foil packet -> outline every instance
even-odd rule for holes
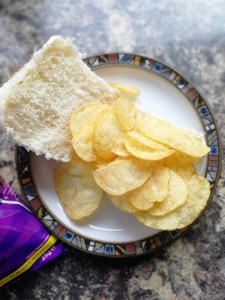
[[[47,230],[25,204],[19,196],[15,194],[10,185],[6,183],[0,175],[0,287],[13,282],[17,281],[26,275],[39,269],[47,263],[51,261],[66,251],[66,245],[64,244],[51,234]]]

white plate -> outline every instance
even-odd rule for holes
[[[28,154],[25,149],[18,147],[17,152],[17,162],[19,179],[25,195],[33,210],[44,224],[58,237],[69,244],[90,253],[111,256],[125,256],[138,255],[151,252],[180,236],[187,229],[170,232],[160,231],[144,226],[132,215],[118,210],[105,198],[100,208],[91,216],[79,222],[72,221],[63,210],[55,191],[52,176],[53,168],[58,164],[54,161],[48,161],[42,156],[37,156],[33,153]],[[166,66],[151,59],[135,55],[121,54],[112,55],[102,55],[86,59],[86,61],[99,76],[107,80],[122,83],[127,83],[139,88],[142,92],[136,101],[150,112],[163,118],[175,125],[184,128],[193,128],[204,135],[205,142],[212,148],[208,158],[204,159],[200,167],[199,172],[207,177],[212,187],[210,201],[218,180],[221,153],[217,130],[208,106],[193,86],[178,74]]]

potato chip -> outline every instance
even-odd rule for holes
[[[120,92],[126,96],[136,97],[140,95],[140,91],[139,89],[127,84],[121,84],[112,82],[108,82],[108,83],[110,86],[115,88]]]
[[[75,135],[73,136],[72,141],[72,146],[77,155],[83,160],[88,162],[92,161],[96,161],[98,158],[97,159],[97,154],[94,147],[94,141],[93,137],[94,131],[94,126],[92,125],[86,125]]]
[[[110,106],[100,113],[96,119],[94,130],[94,142],[96,151],[99,156],[106,160],[114,159],[117,155],[112,151],[116,149],[124,148],[123,139],[125,133],[119,120],[116,114],[114,106]]]
[[[187,197],[187,188],[185,183],[183,179],[174,172],[170,170],[170,171],[169,192],[166,198],[161,202],[155,203],[148,211],[149,214],[153,216],[162,216],[172,211],[183,204],[186,201]]]
[[[94,170],[98,169],[99,168],[105,167],[106,166],[114,160],[115,159],[111,160],[107,160],[99,159],[99,158],[95,161],[89,162],[89,164],[93,169]]]
[[[198,158],[205,156],[209,152],[210,148],[205,145],[197,138],[190,136],[171,124],[167,122],[157,118],[153,117],[143,117],[139,122],[138,129],[143,135],[156,141],[161,142],[169,147],[191,156]]]
[[[88,162],[92,161],[96,161],[98,159],[96,151],[94,145],[94,125],[97,115],[103,110],[107,108],[107,105],[102,103],[98,101],[93,101],[95,102],[88,103],[81,108],[82,109],[75,110],[72,114],[70,118],[70,126],[72,137],[72,144],[73,148],[78,156],[83,160]]]
[[[134,157],[142,159],[147,160],[153,161],[160,160],[175,153],[175,150],[170,149],[160,150],[156,150],[144,145],[140,143],[136,140],[128,136],[124,138],[124,143],[126,148],[128,152],[132,154]]]
[[[136,124],[136,109],[133,102],[129,99],[125,97],[120,97],[116,100],[115,105],[115,110],[118,118],[121,123],[124,130],[127,131],[133,130]]]
[[[206,206],[208,200],[210,195],[210,185],[208,181],[203,177],[197,174],[193,174],[191,178],[187,184],[188,190],[188,194],[186,202],[173,211],[163,216],[154,216],[150,215],[148,211],[139,211],[134,213],[138,220],[145,225],[156,229],[167,230],[172,230],[184,228],[194,222]]]
[[[143,145],[148,147],[154,150],[158,150],[157,151],[161,150],[165,150],[169,149],[169,148],[162,144],[151,139],[146,137],[138,131],[134,130],[133,131],[127,132],[127,136],[131,137],[132,138],[136,141]]]
[[[208,197],[209,197],[210,188],[210,184],[206,178],[196,173],[192,175],[192,176],[187,182],[187,187],[189,192],[194,198],[199,199],[204,199]]]
[[[79,160],[80,159],[74,150],[72,149],[70,156],[71,160],[70,159],[71,163],[73,161]]]
[[[89,166],[80,160],[76,160],[69,163],[65,163],[60,165],[54,169],[53,177],[54,181],[55,188],[61,204],[66,213],[71,219],[75,220],[79,220],[90,215],[100,206],[103,194],[102,190],[96,183],[92,175],[93,169]]]
[[[131,155],[126,149],[124,144],[122,143],[121,143],[118,148],[112,150],[112,152],[118,156],[125,157],[130,157]]]
[[[75,135],[80,132],[84,126],[86,126],[94,123],[97,115],[103,110],[108,107],[108,105],[99,101],[95,101],[88,103],[81,107],[81,108],[74,110],[70,117],[69,126],[70,126],[70,130],[72,135]]]
[[[148,180],[141,186],[134,190],[127,193],[127,198],[131,204],[135,207],[140,210],[147,210],[151,208],[155,202],[160,202],[164,200],[168,194],[169,193],[170,183],[169,185],[170,179],[170,174],[169,169],[161,165],[155,167],[154,171]]]
[[[154,163],[147,161],[139,160],[133,157],[127,158],[118,157],[111,163],[110,163],[105,167],[98,169],[92,173],[98,185],[107,193],[114,195],[121,195],[136,188],[140,186],[149,178],[153,171]]]
[[[116,196],[108,194],[107,194],[109,199],[110,199],[113,204],[119,209],[125,212],[130,213],[136,212],[138,209],[133,206],[128,200],[126,194],[120,195],[121,196]]]
[[[196,159],[185,154],[180,152],[177,152],[172,155],[168,157],[166,157],[163,161],[165,166],[172,170],[182,178],[186,181],[187,180],[193,175],[195,171],[195,167],[194,167],[196,160]]]

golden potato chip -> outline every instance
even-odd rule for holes
[[[138,220],[145,225],[156,229],[167,230],[172,230],[184,228],[194,222],[198,217],[205,207],[209,199],[210,193],[210,185],[208,181],[203,177],[195,173],[187,184],[188,190],[188,194],[186,202],[171,212],[163,216],[154,216],[150,215],[148,211],[139,211],[134,213]]]
[[[151,139],[146,137],[138,131],[134,130],[133,131],[127,132],[127,136],[128,136],[141,144],[150,148],[157,151],[162,150],[168,150],[169,148],[162,144]]]
[[[126,148],[128,152],[132,154],[134,157],[146,160],[151,160],[153,161],[160,160],[175,153],[175,150],[170,149],[160,150],[156,150],[144,145],[136,140],[129,136],[126,136],[124,139],[124,143]]]
[[[75,161],[80,159],[74,150],[72,148],[70,156],[70,161]]]
[[[131,155],[127,150],[125,146],[123,141],[121,141],[120,145],[116,148],[111,151],[118,156],[125,157],[130,157]]]
[[[107,193],[114,195],[121,195],[138,187],[142,185],[150,176],[153,171],[154,163],[147,161],[139,160],[133,157],[127,158],[118,157],[111,163],[110,163],[105,167],[98,169],[93,172],[93,175],[98,185]]]
[[[205,156],[209,151],[210,149],[196,138],[188,135],[181,130],[169,123],[160,119],[153,117],[144,117],[139,120],[138,129],[143,135],[156,141],[161,142],[169,147],[191,156],[198,158]]]
[[[108,84],[112,87],[116,88],[118,91],[127,96],[135,97],[140,95],[140,91],[139,89],[127,84],[121,84],[112,82],[108,82]]]
[[[183,204],[186,201],[187,197],[187,189],[186,185],[184,181],[181,177],[171,170],[170,171],[169,192],[167,196],[162,202],[154,203],[153,205],[148,211],[149,214],[155,216],[162,216],[172,211]]]
[[[108,194],[107,194],[109,199],[110,199],[113,204],[119,209],[125,212],[130,213],[136,212],[138,209],[133,206],[128,200],[126,196],[126,194],[121,195],[117,196],[112,195]]]
[[[75,220],[79,220],[90,215],[100,206],[102,198],[103,192],[101,188],[97,185],[92,175],[93,169],[89,166],[80,160],[76,160],[69,163],[65,163],[60,165],[54,169],[53,177],[55,188],[61,204],[66,213],[71,219]]]
[[[89,161],[89,165],[94,169],[92,170],[95,170],[99,168],[105,167],[106,166],[114,160],[115,159],[111,160],[106,160],[100,159],[98,158],[97,160],[90,162]]]
[[[157,164],[152,174],[148,180],[142,185],[134,190],[127,193],[127,198],[131,204],[135,207],[140,210],[147,210],[151,208],[155,202],[160,202],[164,200],[168,194],[170,185],[169,183],[170,181],[170,174],[169,169],[161,165],[157,166]]]
[[[129,99],[125,97],[120,97],[116,100],[115,105],[115,110],[118,118],[121,123],[124,130],[127,131],[133,130],[136,124],[136,109],[133,102]]]
[[[181,177],[186,181],[187,180],[193,175],[195,171],[195,167],[194,167],[196,159],[185,154],[180,152],[177,152],[167,157],[163,160],[165,166],[166,166],[177,174]]]
[[[204,199],[208,197],[209,197],[210,188],[210,184],[206,178],[196,173],[192,175],[192,177],[187,181],[186,185],[187,184],[188,191],[194,198],[199,199]]]
[[[94,101],[86,104],[80,108],[73,111],[73,112],[70,117],[69,123],[70,129],[72,135],[75,135],[80,132],[84,126],[86,126],[94,123],[97,116],[101,111],[108,107],[108,105],[99,101]]]
[[[94,102],[88,103],[81,108],[75,111],[71,114],[70,121],[70,128],[72,136],[72,144],[73,148],[78,156],[83,160],[88,162],[97,160],[98,159],[96,151],[94,145],[94,125],[97,115],[103,110],[107,108],[107,105],[98,101],[92,101]]]
[[[110,106],[100,113],[96,119],[94,130],[94,143],[97,154],[105,160],[109,160],[115,158],[117,155],[112,151],[116,149],[124,148],[123,142],[123,138],[125,133],[115,111],[114,106]]]
[[[94,147],[94,141],[93,137],[94,133],[94,127],[91,123],[91,125],[84,125],[84,126],[78,133],[73,136],[72,141],[72,146],[77,155],[83,160],[88,162],[92,161],[96,161],[98,159],[97,154]]]

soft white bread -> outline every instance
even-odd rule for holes
[[[30,150],[38,154],[44,154],[47,159],[53,159],[66,162],[70,160],[72,148],[71,143],[71,138],[69,130],[69,118],[72,111],[88,102],[98,99],[105,102],[114,100],[117,96],[117,91],[113,88],[109,86],[107,82],[100,78],[82,61],[81,56],[71,39],[65,39],[60,36],[55,36],[50,38],[46,44],[38,51],[34,53],[30,61],[25,65],[6,83],[0,89],[0,120],[6,133],[12,137],[18,145],[23,146],[29,151]]]

